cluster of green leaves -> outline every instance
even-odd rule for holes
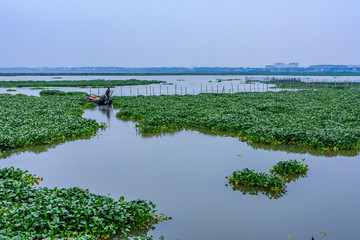
[[[121,108],[116,116],[120,118],[137,120],[137,127],[141,133],[156,133],[187,128],[207,129],[214,131],[225,131],[237,134],[243,141],[276,144],[293,144],[320,149],[353,149],[360,148],[360,96],[359,90],[339,91],[332,91],[320,90],[318,91],[293,91],[271,92],[247,92],[232,94],[207,94],[191,95],[114,97],[113,106]]]
[[[73,95],[78,96],[82,96],[82,97],[88,93],[82,92],[66,92],[59,90],[42,90],[44,91],[40,91],[39,95],[42,96],[75,96]]]
[[[82,239],[93,239],[100,238],[105,239],[119,232],[127,232],[135,228],[148,227],[167,218],[162,215],[156,215],[155,204],[143,200],[125,201],[123,197],[116,201],[110,197],[93,194],[86,190],[77,188],[61,189],[37,188],[27,179],[34,179],[34,175],[28,175],[26,171],[12,168],[4,169],[0,169],[0,239],[26,239],[65,238],[86,237]]]
[[[304,163],[305,159],[302,159],[302,162],[294,160],[284,161],[280,161],[269,170],[270,174],[266,173],[261,173],[245,168],[241,170],[234,171],[231,175],[226,177],[232,185],[256,186],[264,188],[270,190],[270,191],[283,192],[286,186],[285,182],[289,182],[296,179],[300,176],[304,177],[308,169],[308,165]],[[279,195],[274,197],[277,198],[283,195]]]
[[[107,88],[109,85],[109,81],[107,80],[97,79],[99,80],[75,80],[69,81],[65,80],[43,81],[0,81],[0,87],[4,87],[8,88],[13,87],[82,87],[103,88]],[[110,80],[110,86],[112,87],[119,86],[142,85],[147,85],[154,84],[165,83],[164,81],[152,80],[144,80],[131,79],[127,80]]]
[[[89,108],[97,106],[83,98],[83,93],[75,93],[64,96],[48,96],[42,97],[30,96],[19,94],[15,95],[5,94],[0,94],[0,151],[19,147],[23,147],[40,144],[46,144],[69,137],[82,136],[95,134],[100,125],[95,120],[82,118],[83,108]]]
[[[14,89],[8,89],[5,91],[10,92],[14,92],[18,90]]]
[[[308,165],[304,163],[305,159],[302,159],[302,161],[291,160],[287,161],[281,161],[276,164],[273,168],[269,170],[271,174],[272,173],[285,174],[287,175],[292,174],[305,174],[308,170]]]
[[[280,175],[276,174],[272,174],[255,172],[255,170],[251,170],[247,168],[245,168],[241,170],[234,171],[232,175],[228,176],[229,181],[231,184],[238,185],[257,186],[266,188],[272,191],[279,191],[284,190],[285,186],[286,186],[283,180]]]
[[[335,89],[339,90],[355,88],[360,88],[360,82],[338,81],[327,81],[319,82],[321,81],[311,82],[305,82],[303,81],[299,78],[293,77],[295,78],[272,78],[269,80],[246,80],[246,83],[254,83],[259,82],[265,84],[276,84],[274,85],[276,86],[272,88],[293,89]]]
[[[13,167],[8,168],[0,169],[0,179],[10,179],[21,182],[27,184],[38,184],[41,179],[42,182],[43,178],[36,177],[34,174],[29,174],[27,170],[25,171],[24,171],[20,169],[16,169]]]

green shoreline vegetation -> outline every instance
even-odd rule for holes
[[[109,85],[109,81],[111,87],[120,86],[143,85],[166,83],[165,81],[151,80],[139,80],[135,79],[123,80],[110,80],[112,81],[99,79],[97,80],[79,80],[67,81],[63,80],[45,81],[0,81],[0,87],[8,88],[13,87],[38,87],[36,88],[43,87],[77,87],[84,88],[88,87],[95,88],[107,88]]]
[[[356,88],[356,89],[360,88],[360,82],[342,81],[324,81],[320,82],[320,81],[305,82],[298,78],[272,78],[269,80],[246,80],[247,85],[248,84],[257,83],[270,84],[274,84],[275,86],[269,88],[291,89],[302,89],[300,90],[309,89],[341,90],[347,90]]]
[[[0,239],[56,239],[60,238],[65,239],[75,238],[88,239],[106,239],[119,233],[126,233],[134,229],[148,228],[160,221],[164,221],[168,219],[165,215],[156,215],[155,204],[150,201],[139,200],[127,201],[122,197],[117,201],[109,197],[93,194],[86,190],[80,189],[75,187],[66,189],[34,187],[34,184],[39,184],[43,179],[27,172],[12,167],[0,169]]]
[[[293,91],[271,92],[248,92],[232,94],[167,95],[153,96],[114,97],[113,105],[121,110],[115,115],[121,119],[135,120],[138,131],[144,134],[155,134],[164,132],[195,128],[218,131],[227,131],[235,134],[243,141],[273,144],[291,144],[327,150],[360,149],[360,95],[358,90],[337,91],[327,90],[319,90],[317,91]]]
[[[49,96],[39,97],[20,94],[13,95],[9,94],[0,94],[0,153],[10,149],[41,144],[47,144],[59,140],[77,136],[91,135],[97,132],[98,128],[104,126],[98,124],[95,120],[83,118],[82,115],[84,109],[89,108],[94,108],[96,104],[91,103],[84,99],[84,93],[78,93],[67,93],[66,96]]]

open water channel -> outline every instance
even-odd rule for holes
[[[310,149],[287,146],[273,146],[257,144],[252,146],[233,137],[200,133],[196,131],[183,131],[151,137],[141,136],[136,130],[134,122],[118,120],[115,116],[116,110],[106,107],[101,107],[91,110],[86,110],[83,116],[107,123],[108,127],[89,139],[70,141],[51,147],[40,146],[20,151],[16,150],[10,155],[0,159],[0,167],[15,166],[45,178],[39,186],[56,187],[73,187],[88,188],[92,193],[108,195],[116,199],[123,195],[126,200],[140,199],[151,200],[157,205],[158,212],[172,217],[172,220],[156,224],[156,228],[139,234],[157,237],[163,235],[167,240],[216,239],[288,239],[289,234],[294,239],[320,239],[319,231],[327,231],[326,240],[337,239],[360,239],[360,194],[358,186],[360,182],[360,159],[358,153],[353,151],[339,152],[314,151]],[[306,159],[309,169],[307,176],[289,183],[284,195],[273,195],[255,188],[232,188],[225,177],[237,169],[248,168],[267,172],[276,162],[290,159]]]

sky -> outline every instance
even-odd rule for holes
[[[302,66],[321,64],[360,64],[360,0],[142,0],[0,0],[0,67],[69,67],[92,66],[147,67],[261,67],[278,62],[297,62]]]

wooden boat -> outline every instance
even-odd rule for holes
[[[93,102],[100,106],[105,105],[110,105],[112,104],[112,100],[111,96],[109,100],[104,94],[102,97],[98,97],[94,95],[85,95],[85,98],[89,100],[91,102]]]

